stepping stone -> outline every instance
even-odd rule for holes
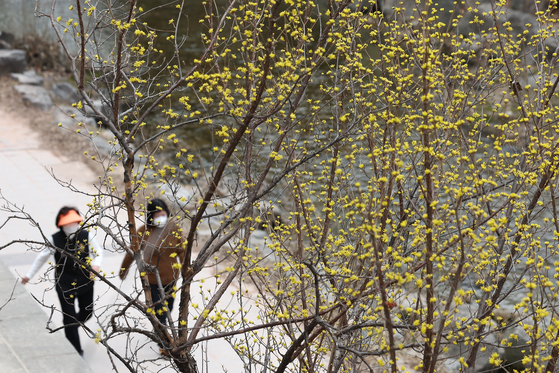
[[[23,73],[26,67],[26,56],[24,50],[6,49],[0,49],[0,76],[5,75],[11,73]]]
[[[21,94],[23,98],[23,101],[31,106],[38,108],[42,110],[47,110],[54,105],[49,94],[47,90],[43,87],[39,86],[24,84],[16,85],[15,84],[14,88],[17,92]]]
[[[33,85],[42,86],[44,81],[42,77],[36,74],[34,70],[29,70],[22,73],[11,73],[10,76],[21,84],[26,84]]]
[[[80,96],[77,89],[69,83],[65,82],[60,82],[62,83],[57,83],[53,85],[51,90],[54,94],[54,95],[63,100],[69,103],[76,103],[81,100]]]

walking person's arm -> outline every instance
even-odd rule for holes
[[[120,267],[119,276],[122,281],[126,278],[128,271],[134,260],[134,257],[127,252]],[[143,226],[138,229],[138,233],[140,240],[140,244],[145,240],[144,235],[147,230],[146,226]],[[138,250],[140,248],[131,248],[134,250]]]
[[[37,256],[31,266],[27,274],[23,276],[21,281],[24,285],[29,282],[29,281],[37,272],[44,264],[46,262],[50,255],[54,253],[53,247],[45,246],[41,252]],[[51,237],[49,239],[50,245],[53,245]]]

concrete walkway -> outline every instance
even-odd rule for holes
[[[0,356],[2,356],[0,367],[1,372],[21,373],[46,372],[52,373],[69,372],[92,372],[87,362],[78,355],[73,347],[66,339],[62,333],[51,334],[46,332],[47,316],[35,300],[31,298],[27,292],[4,264],[0,261],[0,299],[3,306],[0,311]]]
[[[30,295],[26,290],[34,290],[33,286],[24,287],[20,282],[17,269],[28,268],[36,254],[27,250],[25,245],[19,244],[0,250],[0,307],[0,340],[1,372],[25,373],[42,372],[92,372],[87,361],[80,357],[61,331],[56,333],[49,333],[46,328],[48,316],[44,309]],[[19,119],[0,110],[0,191],[4,197],[20,206],[25,205],[25,210],[47,225],[54,215],[61,201],[68,198],[69,203],[81,203],[74,196],[67,197],[57,183],[53,181],[45,167],[53,167],[63,175],[79,165],[71,162],[67,163],[39,147],[39,139],[26,128],[22,127]],[[0,230],[0,246],[12,240],[25,238],[39,239],[38,231],[26,222],[12,220]],[[0,211],[1,225],[10,214]],[[58,317],[52,326],[62,324]],[[66,164],[70,167],[59,167]],[[14,267],[12,271],[8,266]],[[40,294],[39,299],[44,299]]]
[[[62,330],[50,335],[46,327],[51,305],[59,309],[59,302],[53,287],[54,282],[47,263],[25,287],[17,280],[26,274],[41,247],[31,249],[21,242],[0,250],[0,307],[9,300],[6,306],[0,310],[0,373],[9,372],[87,372],[104,373],[129,371],[117,358],[110,359],[104,346],[95,342],[93,336],[87,336],[82,329],[80,335],[84,358],[80,357],[66,339]],[[57,183],[51,173],[61,180],[70,181],[78,189],[93,193],[96,176],[84,163],[57,155],[41,146],[40,140],[22,120],[0,108],[0,193],[7,200],[22,208],[36,220],[47,237],[56,231],[54,220],[59,208],[64,205],[76,206],[85,212],[87,203],[91,202],[90,197],[73,192]],[[143,337],[134,336],[118,336],[110,341],[111,347],[133,361],[145,361],[141,366],[134,366],[140,372],[175,372],[168,361],[160,358],[157,345]],[[243,366],[229,344],[222,340],[215,340],[206,345],[203,355],[199,347],[195,352],[200,372],[242,372]],[[17,239],[42,241],[38,228],[23,220],[9,220],[6,226],[1,226],[11,214],[0,209],[0,246]],[[85,325],[95,333],[100,325],[104,324],[110,307],[122,301],[107,285],[99,282],[95,285],[95,316]],[[102,269],[125,294],[132,294],[137,287],[132,271],[124,282],[110,273],[118,273],[123,254],[112,249],[109,241],[104,243],[106,249]],[[62,326],[62,317],[59,312],[53,312],[51,328]],[[209,269],[202,275],[207,278],[204,288],[213,286],[213,272]],[[238,309],[238,304],[233,297],[224,300],[230,307]],[[105,237],[98,237],[98,242],[103,242]],[[177,312],[176,306],[173,315],[176,320]],[[6,201],[0,201],[0,206],[5,205]],[[202,302],[194,296],[193,301]],[[12,289],[15,293],[10,301]]]

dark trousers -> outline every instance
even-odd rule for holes
[[[64,328],[66,337],[71,343],[80,355],[84,354],[81,346],[79,336],[79,325],[91,318],[93,311],[93,300],[94,296],[93,289],[93,283],[86,285],[79,289],[66,287],[59,282],[56,287],[57,292],[60,302],[63,314],[63,322],[66,328]],[[79,306],[79,312],[76,312],[76,307],[75,302],[77,298]]]
[[[163,325],[167,325],[167,312],[171,312],[173,307],[174,299],[171,295],[166,301],[169,304],[165,305],[163,301],[162,303],[154,305],[155,314],[158,319]],[[161,297],[158,285],[154,284],[150,284],[152,299],[154,304],[160,301]],[[174,284],[168,284],[163,286],[166,296],[171,294]],[[158,342],[158,346],[163,349],[163,344],[160,342]],[[168,309],[168,311],[163,310],[164,307]]]
[[[166,296],[170,297],[166,300],[168,305],[164,306],[164,301],[154,306],[155,312],[156,312],[156,316],[162,324],[167,325],[167,311],[162,310],[165,307],[168,309],[168,312],[172,311],[173,306],[174,302],[174,298],[170,294],[172,291],[173,284],[168,284],[163,286]],[[156,284],[150,284],[152,300],[154,304],[160,301],[161,297],[158,285]]]

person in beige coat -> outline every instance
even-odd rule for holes
[[[140,249],[143,253],[143,260],[158,269],[147,273],[151,289],[151,294],[157,318],[162,324],[166,325],[167,313],[171,311],[174,303],[173,288],[180,276],[180,268],[184,260],[185,252],[184,248],[185,240],[178,224],[169,220],[170,212],[165,202],[160,199],[153,199],[148,202],[147,213],[147,224],[137,229],[140,237]],[[124,279],[134,259],[131,255],[127,253],[121,265],[120,278]],[[157,279],[156,272],[159,276],[165,293],[162,299]]]

